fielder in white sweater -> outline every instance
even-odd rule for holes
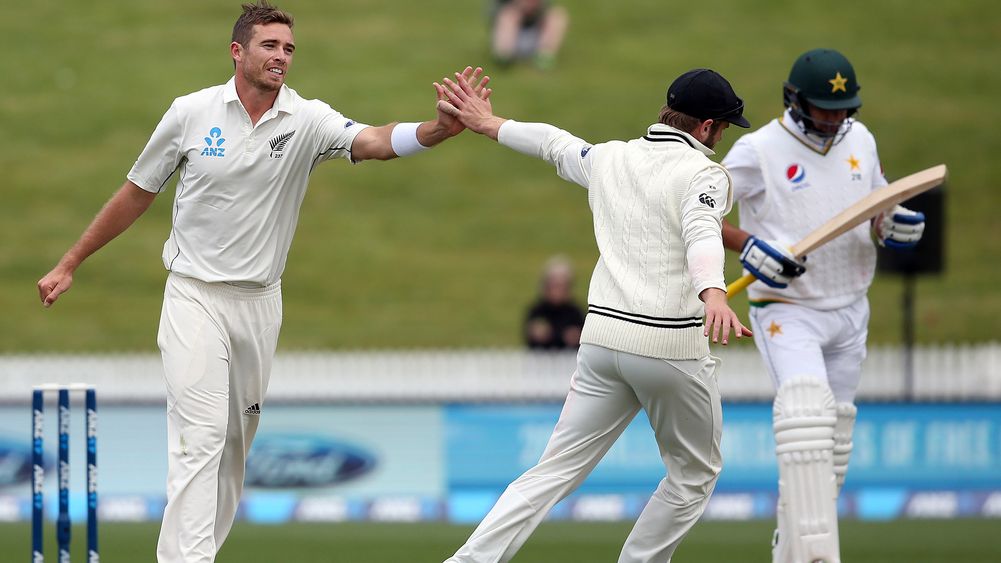
[[[493,115],[490,102],[477,95],[461,75],[439,86],[439,109],[458,118],[468,128],[513,149],[553,164],[562,178],[587,188],[600,255],[592,276],[577,368],[561,415],[540,462],[512,483],[468,540],[448,562],[489,563],[510,561],[552,507],[579,486],[642,407],[646,411],[658,442],[667,473],[637,521],[622,550],[619,563],[666,562],[703,511],[720,472],[721,411],[716,376],[719,361],[710,355],[708,339],[726,344],[731,330],[739,337],[751,335],[727,304],[723,274],[722,218],[731,207],[731,181],[725,169],[707,158],[730,122],[747,128],[742,102],[722,76],[705,68],[684,73],[671,86],[659,120],[641,138],[593,145],[551,125],[507,120]]]

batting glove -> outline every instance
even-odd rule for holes
[[[740,254],[740,259],[744,267],[759,280],[773,288],[786,288],[792,279],[801,275],[806,271],[805,265],[794,257],[785,245],[776,241],[766,241],[750,235],[745,243]]]
[[[922,237],[925,226],[925,217],[923,213],[907,209],[897,204],[894,209],[881,215],[876,223],[876,237],[879,245],[893,249],[905,249],[914,247]]]

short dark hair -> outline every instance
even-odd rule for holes
[[[261,0],[255,4],[242,4],[243,12],[234,25],[232,37],[232,41],[247,47],[250,40],[253,35],[253,26],[258,25],[263,25],[275,23],[280,23],[292,28],[294,21],[292,15],[271,4],[266,0]]]
[[[692,132],[701,124],[702,120],[687,114],[671,109],[666,103],[661,109],[659,117],[659,122],[670,126],[682,131],[688,132]]]
[[[695,132],[704,120],[698,118],[672,109],[666,103],[661,109],[658,122],[682,131],[689,133]],[[711,127],[711,134],[715,134],[722,126],[723,120],[715,120]]]

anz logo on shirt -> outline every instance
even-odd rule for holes
[[[225,140],[222,136],[222,130],[218,127],[212,127],[207,136],[203,138],[207,146],[201,151],[201,156],[206,157],[225,157],[225,148],[222,146]]]

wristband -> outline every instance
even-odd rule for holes
[[[421,123],[408,122],[396,124],[391,133],[391,145],[394,152],[397,156],[402,157],[412,155],[428,149],[419,142],[417,136],[417,130]]]

